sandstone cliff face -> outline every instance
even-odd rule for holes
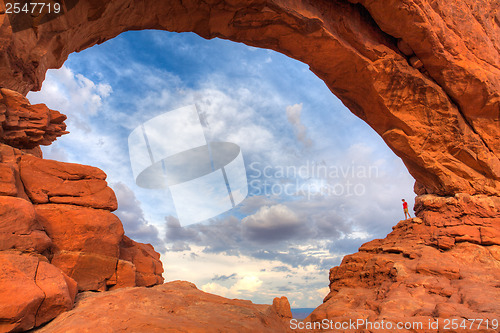
[[[42,160],[38,144],[48,144],[64,133],[63,116],[43,106],[31,106],[20,95],[40,88],[47,69],[60,67],[71,52],[79,51],[131,29],[160,29],[172,31],[193,31],[206,38],[220,37],[278,51],[308,64],[353,113],[368,123],[403,161],[415,179],[417,218],[399,223],[387,238],[366,244],[330,272],[330,294],[308,320],[359,318],[424,321],[430,318],[499,318],[499,264],[500,128],[500,7],[496,0],[329,0],[139,1],[65,1],[68,12],[47,22],[41,17],[29,17],[19,28],[14,17],[3,14],[4,1],[0,0],[0,140],[0,211],[5,217],[0,224],[1,268],[0,285],[12,288],[0,288],[0,301],[19,294],[15,305],[0,303],[0,330],[23,330],[41,324],[72,305],[76,290],[102,290],[161,282],[161,266],[152,247],[135,243],[124,236],[119,223],[110,212],[116,208],[116,201],[101,172],[92,168]],[[65,323],[88,325],[89,305],[98,306],[108,299],[106,294],[83,300],[73,313],[82,319],[74,321],[67,314],[49,326],[55,330],[69,330]],[[98,232],[108,228],[110,232],[93,240],[103,246],[89,246],[84,240],[86,228]],[[181,321],[199,312],[196,306],[162,322],[169,327],[169,320]],[[137,299],[133,292],[117,290],[119,297]],[[66,227],[75,236],[74,242],[69,242],[62,236]],[[136,289],[139,294],[153,293],[154,298],[165,291]],[[272,327],[277,331],[283,328],[274,322],[266,326],[251,326],[263,330]],[[250,314],[266,322],[260,310],[252,309]],[[178,285],[180,293],[204,297]],[[197,316],[192,328],[197,331],[202,319]],[[14,281],[23,281],[27,288],[20,288]],[[48,278],[55,280],[52,286],[45,283]],[[138,328],[144,323],[137,317]]]
[[[163,283],[162,273],[163,269],[159,256],[150,245],[136,243],[125,236],[121,222],[112,212],[117,208],[116,198],[113,191],[107,186],[105,173],[93,167],[41,159],[41,150],[33,145],[56,139],[53,134],[40,136],[33,128],[39,128],[50,134],[52,124],[57,124],[57,128],[64,129],[64,116],[41,105],[32,106],[21,94],[1,88],[2,97],[0,106],[7,110],[1,139],[11,145],[0,143],[0,332],[27,330],[45,323],[63,312],[72,309],[77,291],[118,289],[123,287],[150,286]],[[18,123],[15,128],[5,123]],[[61,130],[58,135],[66,133]]]

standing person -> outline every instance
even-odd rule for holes
[[[402,203],[403,207],[405,216],[405,221],[407,218],[408,215],[408,218],[412,218],[411,217],[408,210],[408,205],[406,201],[404,200],[406,199],[402,199],[403,205]]]

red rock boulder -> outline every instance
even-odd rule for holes
[[[0,250],[5,250],[14,249],[22,251],[29,251],[42,253],[50,247],[52,243],[50,238],[48,237],[43,228],[37,221],[34,206],[29,202],[20,198],[4,196],[0,196]]]
[[[35,206],[38,221],[44,228],[51,240],[50,255],[51,263],[59,268],[69,276],[78,282],[79,291],[114,289],[133,286],[151,286],[163,283],[162,274],[163,270],[159,255],[150,244],[137,243],[125,236],[121,222],[115,215],[106,210],[60,204],[44,204]]]
[[[376,239],[361,246],[358,253],[345,256],[341,264],[330,269],[330,292],[319,307],[305,321],[318,322],[325,319],[341,322],[352,320],[365,319],[372,323],[384,320],[395,326],[399,322],[412,322],[426,324],[439,318],[443,327],[443,319],[455,319],[462,324],[463,318],[489,320],[498,319],[500,299],[498,284],[500,280],[500,249],[498,231],[500,227],[500,201],[495,197],[459,195],[447,198],[430,195],[417,197],[416,211],[419,217],[399,222],[385,239]],[[479,328],[475,326],[475,332],[497,332],[483,325]],[[357,327],[361,332],[370,331],[368,327]],[[387,329],[376,331],[391,332],[395,330]],[[409,329],[400,332],[413,332]],[[468,327],[473,323],[467,322]]]
[[[135,265],[135,281],[137,286],[150,286],[163,283],[164,280],[162,276],[163,270],[162,262],[160,260],[160,255],[154,249],[152,245],[139,243],[132,240],[125,235],[120,245],[120,259],[121,259],[131,262]]]
[[[22,155],[29,154],[34,154],[41,157],[41,151],[36,149],[29,150],[22,150],[0,143],[0,195],[9,196],[15,196],[26,199],[27,201],[31,201],[25,192],[24,186],[21,180],[18,161]]]
[[[80,51],[115,37],[128,30],[155,29],[179,32],[193,32],[207,39],[217,37],[277,51],[305,63],[354,114],[370,125],[403,161],[411,174],[419,182],[420,194],[452,195],[456,193],[500,195],[500,116],[500,76],[498,0],[404,0],[286,1],[280,0],[162,1],[150,0],[136,1],[131,7],[128,0],[100,1],[80,0],[72,2],[74,7],[48,23],[27,16],[20,22],[6,18],[0,29],[0,85],[24,94],[40,89],[47,70],[61,67],[71,53]],[[25,30],[19,31],[19,22]]]
[[[106,281],[115,273],[120,252],[120,243],[124,235],[123,227],[119,219],[108,211],[70,205],[54,204],[36,205],[36,211],[38,219],[45,229],[52,241],[51,251],[52,255],[51,262],[77,281],[79,290],[106,290]]]
[[[27,193],[32,202],[37,204],[54,203],[68,204],[107,210],[113,211],[117,209],[117,204],[116,197],[112,189],[107,186],[106,178],[106,174],[98,168],[71,163],[67,163],[50,160],[41,159],[30,155],[23,155],[20,159],[19,165],[21,178]]]
[[[24,331],[43,324],[73,307],[76,291],[76,282],[67,276],[54,266],[48,263],[46,258],[42,256],[14,251],[0,251],[0,332]]]

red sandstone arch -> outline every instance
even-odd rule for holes
[[[141,1],[125,0],[80,0],[76,6],[60,17],[40,25],[33,20],[29,29],[13,32],[8,15],[0,15],[0,86],[24,93],[40,89],[47,68],[59,68],[71,52],[79,51],[112,38],[127,30],[156,29],[180,32],[192,31],[206,38],[220,37],[258,47],[273,49],[308,64],[312,70],[351,111],[370,125],[403,161],[417,182],[415,190],[419,194],[452,195],[456,193],[499,195],[500,191],[500,10],[495,0],[459,0],[451,4],[447,1],[409,0],[374,1],[364,0],[172,0],[168,1],[146,0]]]
[[[340,265],[330,270],[330,293],[307,320],[318,321],[327,318],[337,321],[362,318],[379,320],[424,321],[453,317],[466,318],[498,319],[500,260],[500,6],[497,0],[113,0],[64,0],[72,9],[64,15],[46,22],[44,17],[26,17],[22,22],[24,30],[11,28],[12,17],[4,14],[4,0],[0,0],[0,89],[0,106],[0,195],[0,260],[6,274],[0,274],[1,289],[0,308],[13,310],[1,314],[0,330],[19,330],[41,325],[71,307],[77,290],[101,290],[126,286],[147,286],[161,283],[161,263],[151,246],[136,243],[124,236],[119,224],[109,212],[116,208],[116,201],[110,189],[75,198],[69,191],[50,205],[48,195],[65,178],[67,167],[78,175],[76,181],[91,178],[105,186],[104,175],[98,169],[36,158],[38,144],[48,144],[65,132],[64,116],[42,105],[32,106],[18,94],[39,89],[47,69],[60,67],[69,54],[108,40],[127,30],[154,29],[195,32],[205,38],[219,37],[275,50],[306,63],[351,110],[378,132],[395,153],[400,156],[417,182],[416,191],[418,195],[416,202],[417,218],[399,222],[388,236],[362,245],[358,253],[346,256]],[[96,240],[114,245],[99,261],[95,249],[74,249],[82,239],[76,234],[67,239],[49,230],[51,225],[93,221],[97,215],[103,216],[103,227],[116,226],[113,241]],[[114,328],[124,323],[127,328],[152,324],[146,316],[130,312],[109,313],[107,300],[98,315]],[[99,327],[100,322],[89,320],[89,312],[72,311],[71,315],[59,317],[41,331],[67,331],[74,323],[69,317],[82,324]],[[270,323],[289,331],[280,320],[289,316],[284,300],[276,300],[265,315],[274,316]],[[185,283],[179,294],[182,299],[193,288]],[[149,289],[147,297],[163,294],[159,289]],[[131,297],[121,291],[124,303],[129,305]],[[172,327],[179,327],[179,316],[173,316]],[[230,313],[240,319],[249,315],[235,314],[232,307]],[[48,170],[53,183],[45,181]],[[259,319],[259,327],[263,328],[265,320]],[[165,284],[159,288],[177,288]],[[132,289],[143,294],[146,289]]]

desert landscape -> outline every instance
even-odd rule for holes
[[[18,27],[1,0],[0,11],[0,332],[38,331],[43,332],[277,332],[308,331],[376,332],[498,332],[500,301],[500,4],[490,0],[426,0],[372,1],[359,0],[151,1],[62,1],[67,12],[44,21],[43,15],[33,16]],[[344,257],[341,264],[330,269],[328,296],[304,321],[304,330],[289,324],[292,316],[287,297],[275,297],[273,304],[261,305],[242,300],[228,299],[198,290],[193,283],[178,281],[164,283],[163,264],[152,245],[136,242],[125,235],[121,220],[112,213],[119,206],[115,194],[106,181],[106,170],[43,158],[41,149],[66,134],[66,116],[41,104],[31,104],[25,95],[41,89],[47,70],[61,67],[69,55],[113,38],[126,31],[147,29],[195,33],[206,39],[221,38],[283,53],[308,65],[349,110],[375,130],[403,162],[415,181],[415,212],[412,219],[394,221],[393,231],[383,239],[376,239],[362,245],[358,252]],[[318,323],[360,320],[411,323],[397,330],[393,327],[320,327]],[[450,325],[465,319],[482,321],[465,327]],[[439,328],[430,325],[438,320]]]

